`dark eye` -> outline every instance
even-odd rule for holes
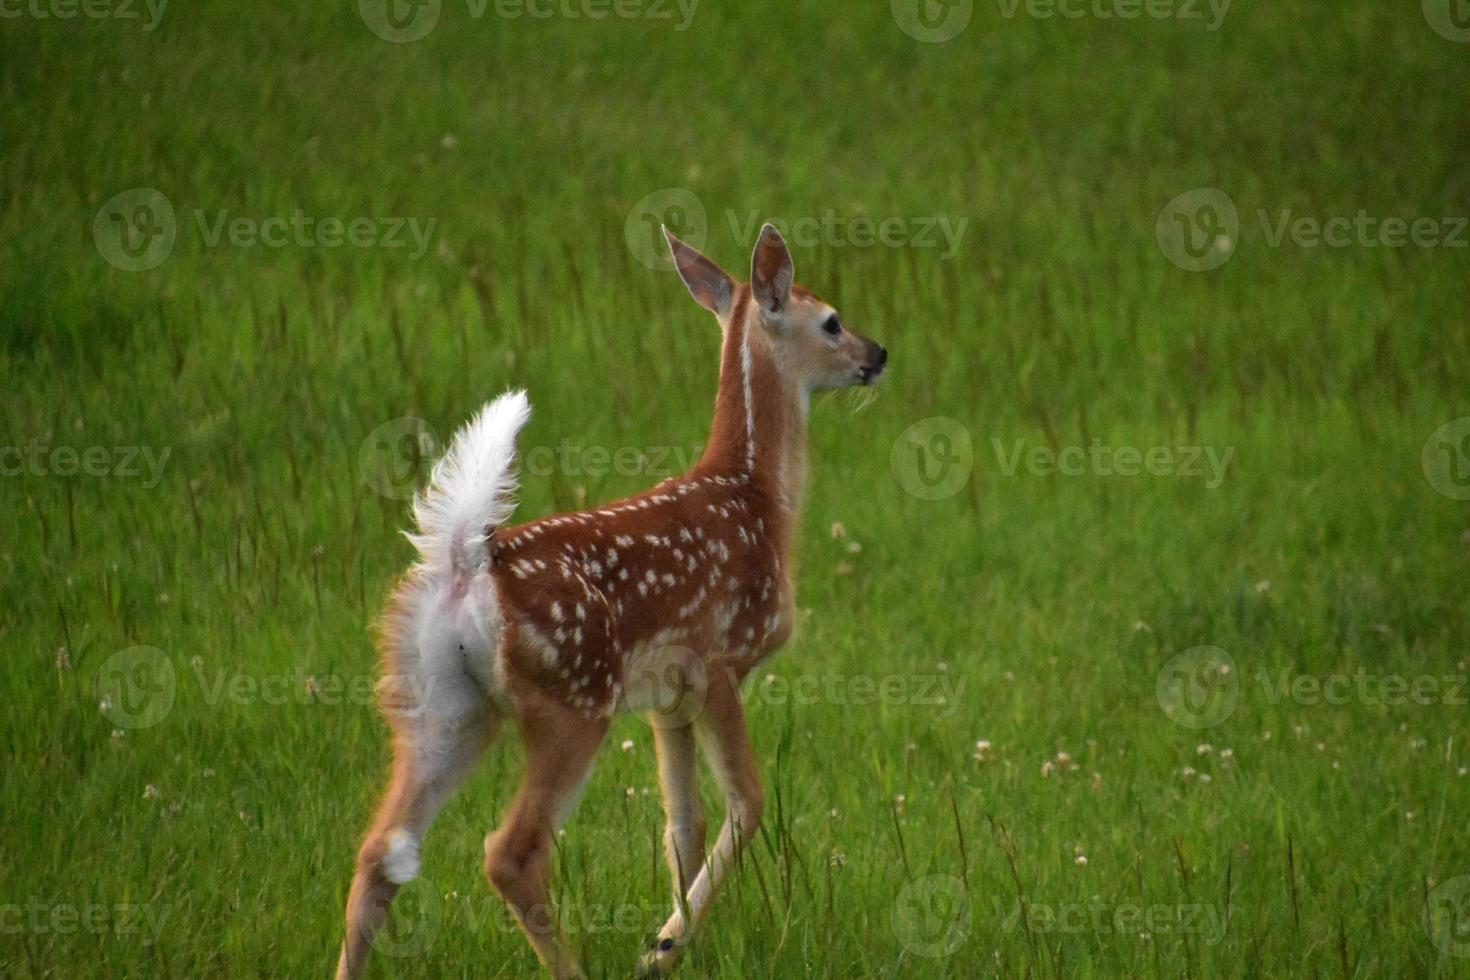
[[[824,333],[834,336],[840,334],[842,327],[838,316],[834,314],[826,320],[823,326]]]

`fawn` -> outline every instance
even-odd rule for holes
[[[524,392],[511,392],[486,405],[456,436],[413,506],[419,559],[390,594],[382,622],[380,704],[395,734],[391,783],[359,852],[347,908],[338,979],[359,976],[396,891],[418,874],[420,842],[433,817],[475,765],[502,719],[513,719],[525,746],[525,775],[502,823],[485,841],[485,871],[549,971],[559,979],[582,973],[557,924],[549,891],[553,835],[573,809],[615,711],[653,711],[663,678],[679,677],[681,710],[652,719],[666,824],[665,849],[674,887],[675,908],[639,965],[645,975],[663,975],[673,967],[760,820],[764,798],[744,720],[739,683],[792,634],[795,609],[790,557],[805,477],[805,426],[812,391],[876,382],[887,361],[886,349],[846,328],[832,307],[794,283],[792,258],[779,232],[767,223],[754,249],[750,283],[741,283],[664,229],[676,267],[696,301],[717,317],[724,337],[712,433],[702,458],[691,471],[617,503],[511,527],[515,440],[530,415]],[[696,744],[702,750],[727,804],[724,824],[709,854],[698,786]]]

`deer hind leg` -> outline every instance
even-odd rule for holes
[[[337,971],[338,980],[351,980],[362,974],[376,934],[385,922],[391,902],[401,886],[417,876],[419,869],[419,847],[431,822],[479,760],[497,728],[498,714],[487,701],[462,702],[457,712],[449,715],[430,715],[428,707],[416,717],[395,717],[394,760],[390,784],[359,852],[346,912],[346,934]]]
[[[654,948],[646,953],[639,967],[643,975],[665,975],[673,969],[698,924],[707,916],[714,897],[739,860],[745,846],[757,829],[764,805],[764,796],[749,739],[737,683],[729,676],[711,681],[703,712],[695,723],[697,737],[726,801],[726,816],[711,853],[699,868],[687,890],[684,903],[661,927]]]
[[[684,908],[684,897],[703,861],[707,830],[699,790],[695,733],[692,724],[672,726],[662,723],[657,715],[652,715],[652,722],[666,824],[664,840],[666,856],[675,895],[676,911]]]
[[[609,725],[606,719],[587,716],[560,703],[538,696],[519,700],[521,731],[526,750],[525,769],[521,786],[500,827],[485,839],[485,871],[493,887],[504,899],[544,965],[558,980],[583,976],[575,955],[567,946],[549,895],[554,831],[569,816],[590,773],[594,758]]]

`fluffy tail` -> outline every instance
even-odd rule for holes
[[[507,521],[514,509],[517,480],[513,467],[517,436],[530,417],[530,407],[524,390],[513,390],[486,404],[455,436],[445,455],[435,465],[428,487],[414,498],[413,512],[418,531],[408,535],[429,568],[446,571],[460,584],[488,563],[488,532]]]

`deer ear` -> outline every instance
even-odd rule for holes
[[[780,316],[789,304],[794,277],[794,266],[787,246],[779,231],[771,223],[766,223],[762,229],[753,253],[751,282],[753,295],[762,313],[769,317]]]
[[[734,291],[734,283],[727,273],[696,249],[676,237],[664,226],[663,231],[669,245],[672,259],[690,293],[699,304],[722,319],[729,312]]]

